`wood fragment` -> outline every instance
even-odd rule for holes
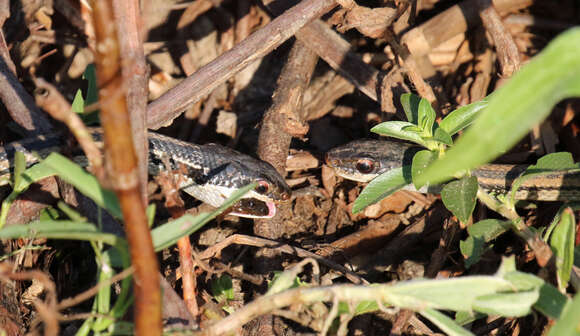
[[[470,28],[480,24],[477,2],[478,0],[465,0],[460,3],[449,8],[443,12],[430,19],[421,25],[407,32],[401,39],[401,43],[405,45],[413,55],[420,56],[429,53],[432,49],[456,35],[465,32]],[[531,0],[492,0],[493,4],[500,14],[509,12],[530,6],[532,2]]]
[[[319,19],[304,27],[296,33],[296,38],[302,41],[334,69],[340,74],[350,81],[362,92],[370,98],[377,101],[377,83],[378,71],[373,67],[363,62],[361,58],[350,51],[352,46],[337,33],[320,20]]]

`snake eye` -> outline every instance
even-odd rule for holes
[[[374,167],[374,162],[368,159],[360,159],[356,164],[356,168],[360,173],[367,174],[373,171]]]
[[[268,182],[261,180],[257,182],[259,183],[258,184],[255,188],[255,191],[259,193],[260,194],[264,194],[268,192],[270,188],[270,186]]]

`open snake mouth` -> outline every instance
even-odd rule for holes
[[[231,208],[229,214],[247,218],[272,218],[276,213],[276,204],[272,201],[265,201],[254,198],[243,198],[234,204]]]

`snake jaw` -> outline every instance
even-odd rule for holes
[[[272,218],[276,213],[276,201],[266,196],[250,190],[246,195],[232,206],[229,214],[247,218]],[[181,186],[182,190],[196,198],[215,207],[221,206],[233,193],[235,189],[222,186],[210,185],[198,185],[189,180],[189,184]]]
[[[243,210],[239,203],[233,207],[233,211],[229,212],[230,215],[234,215],[240,217],[258,219],[269,219],[275,216],[276,212],[276,204],[271,201],[262,201],[254,199],[253,200],[263,203],[266,207],[268,212],[264,215],[259,214],[255,214],[256,210],[256,206],[254,203],[251,210],[255,213],[241,212],[239,210]]]

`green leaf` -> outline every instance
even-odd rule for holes
[[[228,300],[232,300],[235,298],[234,294],[234,290],[233,286],[232,279],[228,274],[224,274],[218,278],[211,281],[211,288],[213,296],[218,302],[223,302]]]
[[[74,209],[64,202],[62,201],[58,201],[57,206],[70,220],[77,222],[87,222],[87,218],[83,216],[78,212],[74,210]]]
[[[354,312],[355,315],[359,315],[378,310],[379,308],[377,301],[362,301],[357,304],[357,305]]]
[[[460,250],[464,258],[465,267],[468,269],[479,261],[484,252],[485,241],[481,237],[469,236],[464,240],[460,241]]]
[[[541,287],[545,282],[540,278],[532,274],[518,271],[511,271],[501,275],[501,276],[512,284],[512,290],[517,291],[526,291],[535,290]]]
[[[472,124],[478,115],[479,112],[484,109],[488,105],[491,94],[480,101],[467,105],[458,108],[450,113],[443,119],[439,125],[444,131],[451,136]]]
[[[465,325],[474,321],[478,319],[486,317],[486,315],[481,313],[470,311],[469,312],[463,311],[458,311],[455,316],[455,322],[460,325]]]
[[[410,132],[420,134],[423,132],[421,128],[419,126],[413,125],[409,125],[402,127],[402,130],[406,132]]]
[[[408,121],[413,124],[418,125],[419,116],[419,105],[422,98],[412,93],[406,93],[401,96],[400,100]]]
[[[408,122],[398,121],[390,121],[388,122],[384,122],[373,127],[371,130],[373,132],[381,135],[394,137],[400,139],[411,141],[426,147],[426,143],[418,132],[412,131],[408,131],[403,128],[408,127],[416,127],[415,125]]]
[[[471,236],[480,237],[486,242],[493,240],[498,237],[505,232],[510,229],[510,221],[507,221],[495,219],[485,219],[474,224],[468,227],[468,231]]]
[[[529,167],[526,171],[534,172],[534,170],[555,170],[574,169],[580,167],[574,161],[571,153],[567,152],[558,152],[554,153],[548,154],[537,160],[537,164]]]
[[[580,294],[576,294],[575,296],[561,316],[560,320],[555,323],[549,331],[548,336],[580,336],[580,327],[579,323],[580,319]]]
[[[417,177],[422,173],[427,166],[437,158],[437,153],[427,150],[421,150],[414,155],[411,168],[412,177],[413,183]],[[419,189],[423,186],[421,185],[414,184],[416,189]]]
[[[558,152],[546,155],[537,160],[537,164],[528,166],[524,172],[513,183],[511,189],[511,195],[512,203],[515,203],[515,196],[517,191],[526,180],[536,176],[548,174],[556,170],[578,169],[579,165],[574,163],[571,153],[567,152]]]
[[[451,182],[444,186],[441,193],[442,200],[444,204],[462,223],[466,223],[469,219],[475,207],[478,185],[477,178],[473,176],[469,177],[465,177],[459,180]]]
[[[540,288],[540,296],[536,303],[534,304],[534,308],[543,314],[552,319],[559,319],[561,315],[569,301],[567,297],[556,289],[555,287],[545,282]]]
[[[462,327],[458,324],[452,319],[446,315],[438,311],[433,309],[427,308],[419,313],[426,318],[434,324],[445,333],[450,336],[464,336],[475,335]]]
[[[470,276],[440,280],[415,280],[407,282],[403,282],[392,286],[389,295],[389,304],[404,308],[419,310],[427,307],[459,311],[471,311],[476,298],[481,296],[500,292],[511,291],[513,287],[509,281],[496,276]]]
[[[500,266],[496,272],[496,275],[502,277],[502,278],[506,276],[506,275],[510,275],[517,271],[516,268],[514,255],[512,255],[508,257],[502,257],[502,261],[500,265]]]
[[[444,144],[450,146],[454,143],[451,137],[445,130],[440,127],[437,127],[434,133],[433,140]]]
[[[419,104],[418,119],[418,125],[422,130],[424,135],[431,137],[434,123],[436,117],[436,113],[427,99],[422,98]]]
[[[569,208],[566,208],[562,213],[558,224],[555,228],[550,239],[550,245],[556,258],[557,276],[559,291],[565,292],[570,277],[574,259],[575,233],[575,225],[576,225],[573,211]]]
[[[50,176],[54,176],[58,173],[48,165],[41,162],[25,170],[22,174],[22,178],[19,182],[14,185],[14,191],[21,193],[22,192],[28,189],[30,185]]]
[[[552,41],[544,50],[512,77],[510,81],[495,92],[488,105],[470,128],[442,158],[431,165],[420,177],[418,184],[430,183],[435,184],[443,182],[453,177],[456,172],[474,168],[497,157],[512,147],[532,128],[546,118],[553,106],[564,98],[580,96],[580,28],[574,28],[563,33]]]
[[[522,316],[530,314],[532,305],[539,299],[539,290],[532,290],[534,291],[529,291],[513,293],[502,293],[486,295],[476,298],[473,307],[474,310],[491,315],[512,316]]]
[[[352,212],[357,213],[364,209],[364,208],[377,202],[390,195],[411,183],[410,172],[410,166],[404,166],[406,167],[392,169],[378,176],[369,183],[363,190],[354,203]]]

